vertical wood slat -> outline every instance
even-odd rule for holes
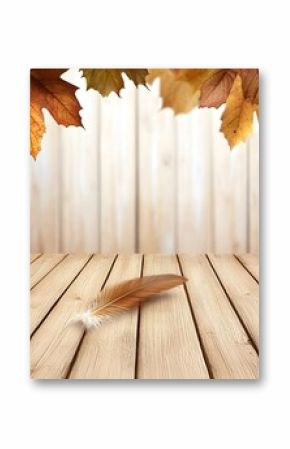
[[[62,199],[60,189],[60,166],[62,165],[59,158],[60,146],[60,128],[46,110],[43,110],[47,131],[44,135],[42,143],[42,150],[38,156],[36,161],[32,160],[30,173],[32,190],[31,191],[31,217],[30,221],[31,249],[32,252],[56,252],[60,251],[60,217],[59,210]]]
[[[99,172],[98,168],[99,158],[99,119],[100,95],[93,91],[85,91],[85,81],[77,70],[72,69],[65,74],[65,78],[80,88],[76,95],[82,107],[81,115],[84,128],[78,127],[61,128],[61,152],[59,156],[62,168],[61,173],[61,193],[62,197],[60,210],[61,216],[61,251],[74,253],[81,252],[99,252],[99,218],[100,206],[97,198],[99,187]]]
[[[136,124],[136,90],[132,81],[125,77],[125,89],[121,91],[119,99],[115,93],[110,94],[109,97],[101,99],[100,159],[100,165],[102,186],[100,192],[100,225],[101,235],[100,248],[102,253],[110,253],[114,252],[131,253],[135,251],[135,190]]]
[[[172,253],[175,249],[175,222],[176,200],[176,175],[174,115],[172,110],[167,108],[160,111],[160,99],[158,95],[158,83],[155,82],[150,91],[142,86],[139,89],[139,127],[138,131],[139,161],[139,227],[138,231],[140,244],[138,251],[148,253],[153,252]]]
[[[214,244],[210,251],[217,253],[221,253],[246,252],[247,250],[247,178],[247,163],[246,144],[243,143],[230,150],[228,145],[222,133],[219,132],[220,124],[220,117],[223,111],[223,107],[218,110],[219,114],[213,114],[212,141],[213,173],[213,183],[214,233]]]
[[[259,132],[257,123],[255,121],[255,128],[254,132],[250,137],[248,142],[249,160],[249,252],[255,254],[259,254]]]
[[[259,188],[258,179],[258,130],[250,137],[246,148],[244,143],[231,151],[219,129],[222,110],[202,109],[175,117],[169,108],[160,110],[161,104],[158,83],[154,83],[152,92],[141,86],[137,89],[126,79],[126,89],[121,92],[121,99],[112,93],[108,98],[103,98],[93,90],[85,91],[85,82],[78,71],[72,69],[63,76],[80,87],[77,94],[83,109],[81,113],[85,129],[73,127],[65,128],[56,124],[45,110],[47,132],[43,140],[43,148],[36,161],[31,161],[31,251],[36,252],[101,252],[105,253],[157,252],[170,253],[180,251],[195,253],[209,252],[228,253],[258,253],[259,208],[258,203]],[[138,107],[136,112],[136,99],[138,95]]]
[[[176,193],[177,199],[176,226],[177,238],[176,247],[179,252],[201,253],[207,251],[212,248],[213,240],[212,193],[212,180],[211,151],[212,141],[211,136],[208,130],[211,129],[212,123],[211,116],[206,109],[200,110],[196,109],[190,113],[180,115],[176,117],[176,140],[177,144],[176,151],[176,161],[177,182]]]

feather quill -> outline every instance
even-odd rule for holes
[[[75,322],[80,322],[86,329],[95,328],[101,325],[106,321],[123,312],[129,311],[154,295],[182,284],[188,280],[185,277],[173,274],[164,274],[160,275],[146,276],[141,278],[137,278],[126,281],[111,287],[105,288],[99,295],[96,300],[96,305],[86,311],[75,316],[73,320]]]

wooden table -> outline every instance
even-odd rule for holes
[[[31,377],[37,379],[229,379],[257,379],[259,370],[258,350],[259,346],[259,307],[258,303],[259,289],[258,257],[249,254],[240,256],[190,255],[167,256],[159,255],[126,255],[110,256],[98,255],[33,254],[31,260]],[[138,276],[162,273],[182,273],[189,279],[185,286],[177,287],[145,303],[139,308],[119,316],[95,330],[86,331],[80,326],[70,323],[72,316],[86,307],[103,287]]]

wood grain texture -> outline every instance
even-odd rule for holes
[[[214,243],[210,251],[220,254],[228,253],[232,254],[234,251],[243,252],[247,252],[247,220],[248,216],[247,209],[248,199],[247,195],[248,191],[247,184],[247,163],[246,144],[242,143],[231,150],[223,134],[219,132],[220,124],[220,116],[213,114],[212,141],[212,179],[213,185],[212,198],[214,234]],[[222,113],[223,105],[219,110],[220,115]],[[205,251],[201,250],[200,253]]]
[[[259,348],[259,288],[257,283],[241,265],[233,255],[224,256],[208,255],[217,273],[217,274],[237,311],[253,340],[257,348]]]
[[[257,254],[259,253],[259,131],[257,123],[257,120],[256,120],[254,133],[250,137],[248,142],[249,170],[249,246],[248,250],[250,253]]]
[[[134,309],[117,317],[110,322],[105,323],[102,327],[92,330],[87,331],[79,351],[69,378],[94,379],[133,379],[135,371],[136,341],[138,310]],[[135,254],[130,256],[118,256],[107,282],[105,286],[112,286],[118,283],[132,278],[139,277],[141,273],[141,269],[142,255]]]
[[[201,337],[208,359],[211,369],[214,378],[223,379],[254,379],[258,378],[258,357],[235,313],[208,262],[205,256],[180,255],[180,260],[184,274],[188,279],[187,286],[194,313],[197,321]]]
[[[31,378],[48,379],[64,378],[67,374],[74,356],[84,332],[83,328],[77,324],[69,323],[75,314],[87,309],[90,303],[96,296],[103,284],[113,262],[114,256],[105,256],[95,255],[89,262],[49,315],[45,321],[32,337],[31,344]]]
[[[257,255],[251,254],[239,254],[235,256],[241,261],[241,262],[249,271],[258,282],[259,280],[259,258]]]
[[[100,249],[102,253],[119,252],[123,254],[128,253],[133,253],[135,248],[135,194],[136,182],[135,178],[136,138],[135,122],[136,118],[135,104],[136,90],[132,81],[126,78],[126,89],[122,90],[120,99],[114,94],[101,99],[100,157],[100,174],[102,185],[99,193],[100,205],[100,230],[101,234]]]
[[[30,207],[31,217],[30,222],[31,252],[45,252],[54,253],[62,251],[60,247],[61,243],[60,212],[63,198],[61,197],[60,180],[60,174],[61,166],[60,157],[61,153],[60,149],[61,139],[61,127],[56,123],[48,111],[44,108],[43,112],[45,119],[46,131],[42,140],[42,149],[37,158],[37,161],[32,160],[30,173],[31,181],[31,200]]]
[[[158,84],[154,83],[150,91],[142,86],[138,88],[138,111],[140,124],[138,132],[139,158],[138,176],[139,180],[139,196],[138,200],[139,216],[138,240],[139,244],[138,250],[147,253],[153,252],[172,253],[175,248],[175,219],[176,197],[176,176],[175,172],[176,164],[176,155],[174,125],[174,115],[171,109],[157,110],[160,103]]]
[[[51,272],[38,284],[35,287],[31,292],[30,303],[30,327],[31,333],[34,332],[37,327],[58,299],[78,274],[88,260],[90,256],[86,255],[81,256],[69,255]]]
[[[213,246],[213,226],[212,187],[213,177],[211,164],[212,154],[212,149],[211,134],[207,131],[212,128],[211,117],[206,109],[194,109],[191,113],[178,115],[175,119],[176,121],[176,177],[177,175],[176,185],[177,208],[176,215],[176,248],[181,252],[198,253],[208,251]]]
[[[30,270],[30,287],[32,288],[56,266],[60,261],[64,259],[65,255],[63,254],[45,254],[40,257],[31,265]]]
[[[30,263],[34,262],[37,258],[41,256],[41,253],[34,253],[33,255],[33,252],[30,256]]]
[[[203,379],[210,378],[202,353],[183,285],[161,294],[140,306],[140,322],[137,377],[145,379]],[[180,274],[178,263],[175,256],[145,255],[143,275],[152,275],[168,273]]]
[[[258,283],[234,256],[211,256],[209,261],[206,256],[183,255],[177,256],[155,255],[144,255],[144,266],[142,254],[124,256],[80,255],[70,255],[66,257],[37,283],[31,291],[31,328],[33,332],[31,343],[31,377],[35,379],[134,379],[209,379],[257,379],[259,368],[258,355],[254,346],[258,344],[257,325]],[[184,274],[188,279],[186,290],[181,286],[150,299],[141,306],[139,315],[137,309],[116,317],[98,329],[87,331],[81,326],[71,321],[75,314],[87,309],[103,285],[114,286],[125,280],[141,276],[143,270],[144,275],[167,273]],[[245,254],[243,258],[256,267],[257,259]],[[52,256],[44,254],[42,258],[49,266]]]

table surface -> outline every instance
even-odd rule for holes
[[[35,379],[257,379],[259,375],[259,268],[257,256],[251,254],[237,255],[139,255],[99,255],[31,254],[31,377]],[[70,322],[74,314],[85,309],[105,285],[114,285],[119,282],[139,276],[163,273],[182,274],[188,278],[186,285],[177,287],[147,301],[138,308],[117,317],[97,329],[86,331],[81,327]]]

